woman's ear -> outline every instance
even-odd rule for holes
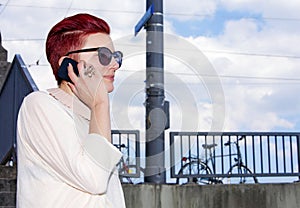
[[[64,59],[64,58],[68,58],[68,56],[62,56],[58,61],[59,66],[60,66],[62,62]]]

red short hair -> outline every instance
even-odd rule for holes
[[[79,49],[84,44],[85,38],[88,35],[101,32],[101,33],[110,34],[110,28],[108,24],[103,19],[87,14],[78,14],[73,16],[68,17],[57,23],[50,31],[47,38],[46,43],[46,52],[47,58],[51,66],[56,79],[57,81],[57,73],[59,66],[58,62],[60,58],[70,51]]]

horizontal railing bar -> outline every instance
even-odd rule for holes
[[[202,136],[200,135],[207,136],[246,136],[296,136],[300,135],[300,132],[187,132],[184,131],[180,132],[173,131],[175,132],[170,132],[175,136],[188,136],[186,135],[195,136]]]
[[[300,176],[300,173],[290,173],[292,174],[285,173],[281,174],[275,173],[271,174],[229,174],[206,174],[188,175],[182,175],[178,174],[173,177],[176,178],[188,178],[190,177],[199,178],[203,177],[208,178],[218,177],[222,178],[227,177],[266,177],[264,176],[268,177],[281,176],[279,177],[296,176]]]

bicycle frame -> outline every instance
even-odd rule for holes
[[[216,157],[222,157],[226,156],[231,157],[234,155],[238,156],[234,158],[235,163],[230,163],[229,169],[225,175],[227,175],[227,178],[240,178],[240,183],[246,183],[246,177],[253,177],[254,182],[257,183],[257,179],[251,175],[252,173],[250,169],[244,165],[240,148],[239,141],[246,137],[242,136],[235,141],[230,141],[230,138],[223,146],[229,146],[233,145],[236,149],[236,153],[232,153],[230,148],[229,154],[225,155],[215,155],[215,148],[218,144],[203,144],[202,146],[205,151],[205,160],[199,158],[193,157],[183,157],[181,160],[187,162],[182,167],[179,172],[180,174],[184,174],[184,171],[187,171],[187,174],[191,174],[191,177],[187,178],[189,182],[199,182],[208,184],[212,184],[221,183],[224,178],[216,177],[217,173],[216,168]],[[204,175],[208,174],[207,178],[202,176],[198,177],[193,176],[192,172],[197,174]]]

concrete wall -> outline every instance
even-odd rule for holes
[[[130,208],[300,208],[300,184],[296,183],[294,184],[265,184],[231,185],[210,185],[206,186],[192,185],[186,185],[182,186],[174,185],[151,185],[149,184],[133,185],[123,184],[127,207]]]

